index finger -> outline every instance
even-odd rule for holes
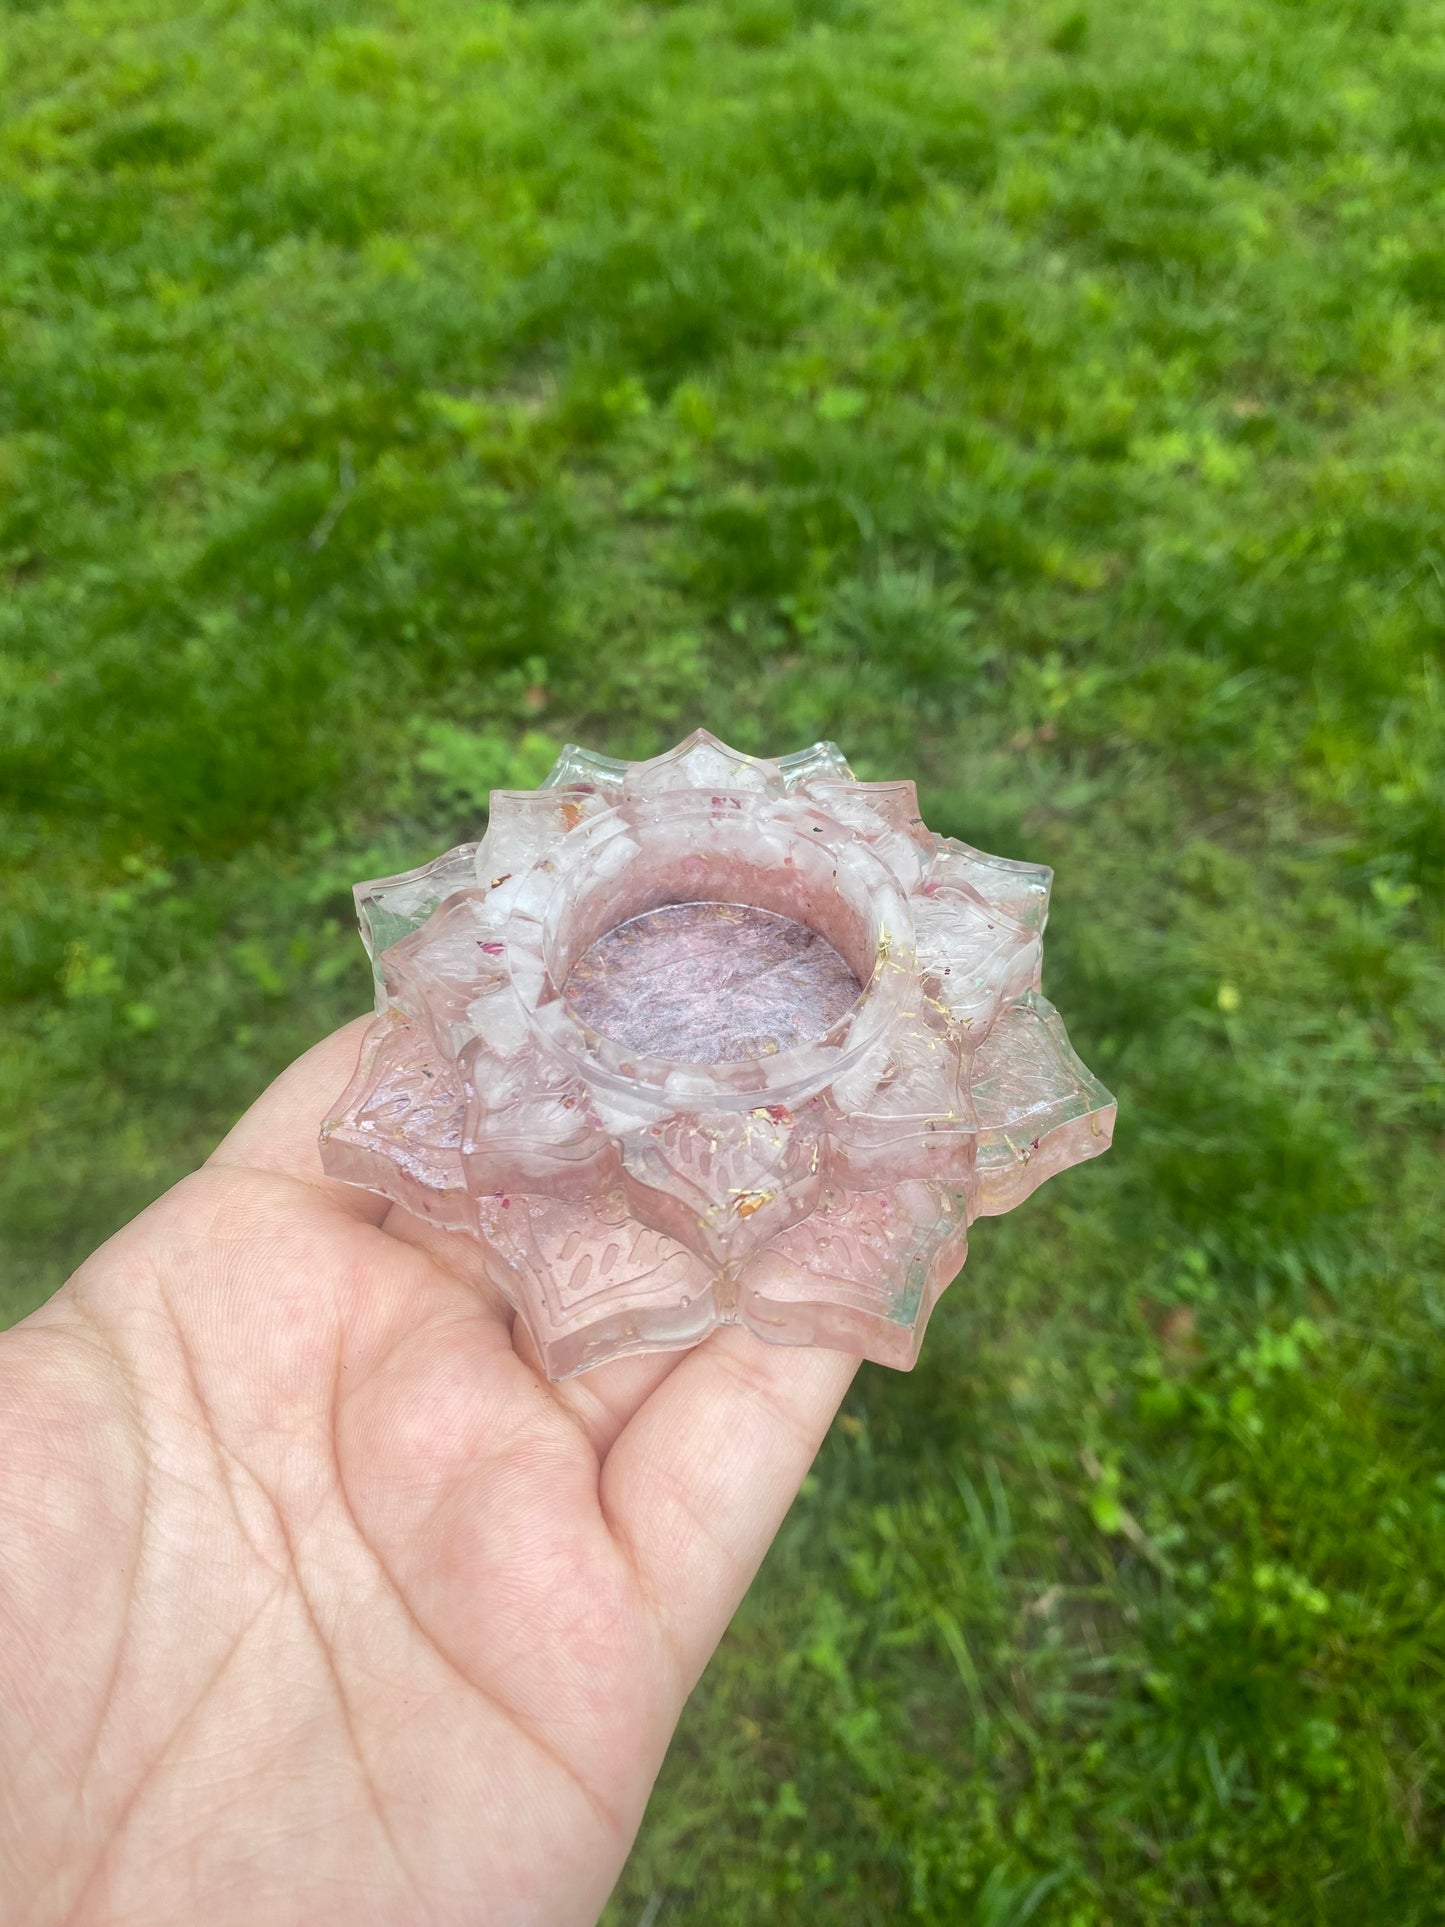
[[[676,1365],[621,1432],[602,1466],[600,1492],[604,1513],[625,1548],[689,1690],[697,1678],[756,1572],[822,1442],[861,1360],[832,1350],[767,1344],[739,1326],[716,1331]]]

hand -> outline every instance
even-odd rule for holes
[[[354,1025],[309,1052],[255,1105],[208,1162],[103,1247],[43,1309],[0,1340],[0,1890],[6,1927],[229,1927],[591,1923],[621,1869],[681,1707],[776,1532],[855,1365],[833,1352],[772,1348],[733,1328],[689,1352],[621,1362],[551,1387],[473,1247],[320,1174],[316,1124],[351,1072],[360,1032]]]

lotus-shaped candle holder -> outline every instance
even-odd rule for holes
[[[700,730],[663,756],[631,764],[569,746],[537,792],[493,791],[487,834],[412,872],[358,885],[356,902],[377,982],[377,1010],[355,1078],[322,1128],[322,1159],[330,1175],[380,1191],[422,1218],[477,1239],[555,1379],[627,1353],[694,1344],[720,1323],[741,1323],[768,1341],[827,1345],[902,1368],[913,1364],[930,1310],[963,1263],[970,1220],[1011,1209],[1049,1175],[1107,1148],[1115,1103],[1072,1052],[1059,1016],[1038,990],[1051,871],[985,854],[924,827],[913,782],[859,782],[830,742],[773,761],[745,756]]]

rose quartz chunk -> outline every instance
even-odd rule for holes
[[[592,1028],[637,1052],[682,1063],[714,1064],[766,1057],[823,1036],[860,996],[860,985],[846,962],[825,938],[795,919],[752,906],[721,902],[672,904],[631,918],[596,940],[571,969],[563,993],[577,1015]]]

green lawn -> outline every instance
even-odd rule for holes
[[[1059,869],[1044,986],[1121,1105],[1116,1148],[978,1233],[911,1377],[868,1368],[684,1725],[608,1923],[1401,1926],[1445,1920],[1445,1298],[1440,1281],[1445,750],[1445,6],[1397,0],[757,0],[645,6],[566,0],[0,0],[0,1305],[18,1317],[96,1241],[190,1165],[272,1071],[368,996],[348,885],[475,834],[490,786],[540,775],[561,740],[650,755],[701,721],[742,747],[776,754],[831,735],[867,777],[917,773],[931,824]]]

